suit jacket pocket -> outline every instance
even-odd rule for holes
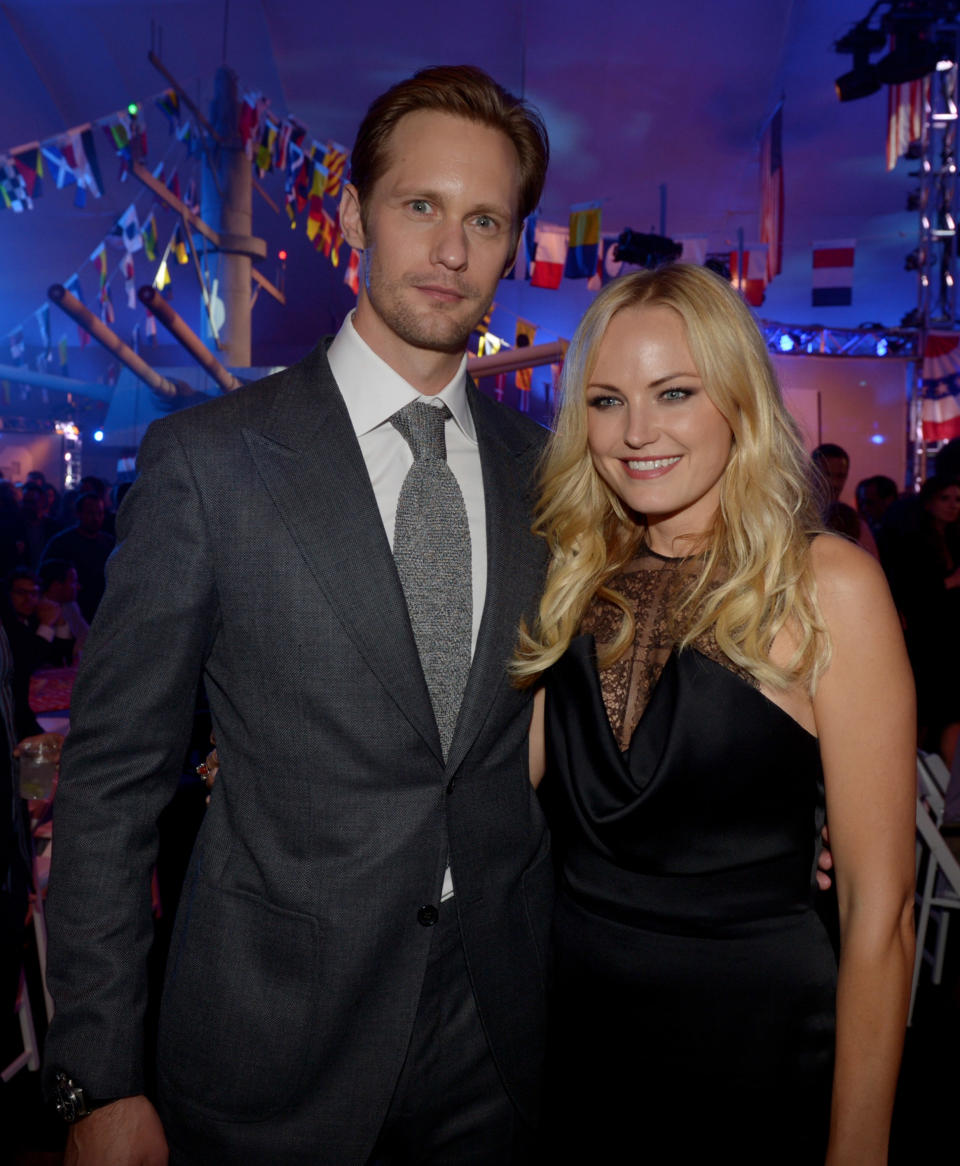
[[[317,920],[305,914],[278,908],[251,894],[214,888],[200,882],[191,902],[182,905],[177,937],[170,955],[161,1009],[157,1064],[164,1081],[189,1104],[235,1120],[261,1120],[294,1103],[306,1069],[307,1053],[317,1040],[314,1023],[317,997],[319,941]]]

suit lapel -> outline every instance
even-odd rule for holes
[[[487,582],[484,609],[475,653],[447,765],[448,771],[457,767],[473,744],[504,685],[505,671],[513,652],[519,621],[537,591],[543,565],[542,542],[530,533],[530,484],[540,448],[522,430],[507,430],[500,422],[502,407],[487,400],[472,385],[468,386],[469,399],[477,430],[484,487],[487,545]]]
[[[438,733],[398,576],[367,471],[343,401],[328,365],[322,348],[288,372],[263,431],[245,429],[244,436],[261,477],[309,569],[362,656],[398,707],[438,755],[442,757]]]

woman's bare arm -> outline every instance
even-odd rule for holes
[[[819,683],[813,704],[825,775],[827,805],[839,903],[841,946],[837,1001],[836,1059],[828,1164],[886,1163],[891,1116],[904,1036],[914,949],[913,914],[916,725],[913,682],[898,619],[882,571],[868,555],[842,540],[823,535],[812,547],[819,603],[832,643],[832,661]]]

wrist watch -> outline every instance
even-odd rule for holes
[[[58,1115],[65,1121],[71,1124],[87,1116],[96,1109],[111,1103],[118,1098],[94,1099],[90,1097],[84,1087],[62,1072],[57,1072],[55,1078],[54,1096]]]

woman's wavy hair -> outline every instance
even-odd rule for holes
[[[647,534],[643,515],[630,511],[597,473],[588,447],[586,394],[601,342],[614,315],[628,308],[667,307],[681,316],[692,357],[707,394],[729,424],[732,434],[731,452],[721,480],[719,507],[714,524],[690,550],[704,557],[675,615],[679,647],[685,647],[711,629],[726,656],[765,685],[781,688],[800,680],[812,689],[829,659],[829,645],[818,609],[809,551],[811,537],[822,528],[810,489],[810,467],[796,425],[784,406],[762,336],[747,308],[730,285],[706,268],[676,264],[614,280],[599,294],[579,325],[565,360],[561,405],[540,469],[540,493],[533,530],[548,542],[551,557],[544,593],[533,629],[522,626],[511,672],[519,687],[531,684],[564,653],[594,595],[616,603],[625,615],[619,635],[603,649],[599,662],[604,668],[624,654],[633,638],[633,618],[626,601],[607,585],[636,555]],[[796,651],[782,667],[770,662],[773,639],[789,623]]]

